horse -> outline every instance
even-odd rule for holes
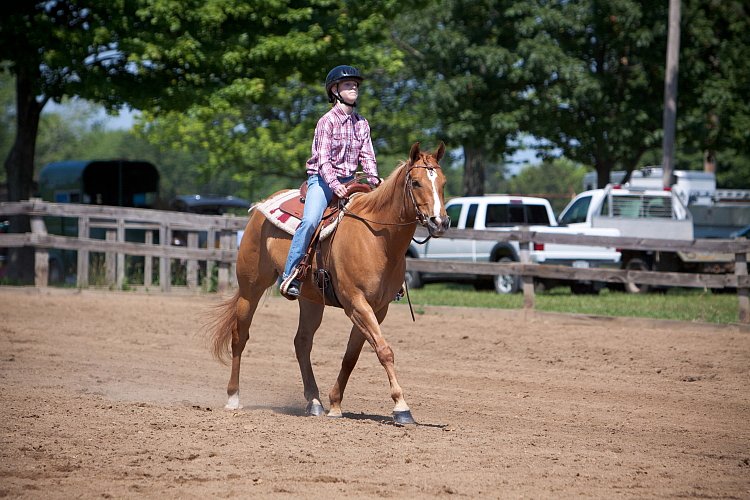
[[[434,153],[421,152],[419,142],[412,145],[408,156],[375,190],[352,197],[333,235],[321,242],[322,248],[312,261],[312,270],[319,264],[325,264],[340,305],[353,324],[339,374],[329,394],[329,417],[342,417],[341,405],[346,385],[366,340],[371,345],[386,372],[394,405],[393,418],[396,424],[415,424],[414,420],[396,376],[393,353],[380,328],[390,304],[400,290],[404,281],[406,252],[418,224],[426,227],[431,237],[441,237],[449,226],[443,193],[446,180],[439,164],[446,150],[442,141]],[[249,330],[258,304],[267,289],[276,283],[283,270],[292,237],[274,225],[259,211],[253,209],[238,250],[236,269],[238,288],[232,297],[218,304],[208,324],[208,338],[214,357],[227,363],[231,346],[231,371],[227,389],[228,400],[225,409],[240,409],[239,378],[242,353],[249,338]],[[298,328],[294,340],[295,351],[302,377],[307,416],[326,415],[310,360],[314,336],[322,321],[326,300],[309,272],[301,287]]]

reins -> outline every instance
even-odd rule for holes
[[[417,168],[422,168],[432,170],[441,168],[438,166],[410,165],[407,170],[404,188],[405,193],[408,192],[408,196],[411,200],[416,213],[416,217],[414,221],[402,223],[392,223],[373,220],[352,212],[342,203],[341,210],[344,216],[348,216],[368,223],[386,226],[399,226],[401,227],[419,223],[423,226],[427,224],[427,216],[420,210],[417,202],[414,196],[410,174],[412,169]],[[412,304],[410,298],[408,284],[404,280],[404,287],[413,323],[416,321]],[[425,243],[432,237],[429,234],[424,240],[419,241],[412,236],[411,240],[420,245]],[[405,201],[407,196],[404,194]]]
[[[410,175],[411,171],[416,168],[420,168],[432,170],[441,168],[438,166],[412,165],[408,167],[406,174],[406,181],[404,187],[405,192],[408,192],[416,213],[416,220],[403,223],[390,223],[373,220],[352,212],[344,206],[342,210],[344,216],[349,216],[368,223],[386,226],[407,226],[418,223],[424,226],[427,222],[427,218],[424,213],[420,210],[413,193]],[[418,244],[424,244],[432,237],[429,235],[421,242],[413,238],[411,239]]]

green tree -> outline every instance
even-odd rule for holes
[[[330,108],[324,89],[324,80],[329,69],[338,64],[350,64],[358,67],[365,77],[358,109],[370,121],[373,140],[382,176],[387,175],[407,153],[412,142],[425,139],[421,133],[426,127],[423,114],[403,111],[410,105],[401,69],[403,65],[401,53],[385,38],[388,20],[382,11],[371,10],[352,25],[342,26],[341,31],[347,33],[346,41],[333,52],[325,64],[307,73],[300,71],[266,85],[251,99],[245,94],[222,89],[212,94],[207,102],[199,102],[184,110],[159,115],[146,112],[137,129],[143,136],[160,147],[178,147],[184,151],[204,152],[208,159],[201,169],[201,176],[230,175],[254,199],[266,196],[279,189],[302,183],[305,177],[305,162],[309,158],[312,138],[317,120]]]
[[[746,2],[735,0],[718,1],[698,0],[687,0],[683,2],[682,24],[682,37],[679,74],[679,88],[677,108],[679,145],[684,152],[703,155],[703,161],[698,160],[695,167],[715,172],[725,186],[750,187],[750,133],[750,65],[747,54],[750,49],[750,10]]]
[[[526,110],[525,92],[537,73],[528,41],[518,35],[519,22],[523,20],[520,2],[509,0],[439,0],[431,3],[423,9],[406,14],[394,25],[393,38],[407,56],[405,67],[411,74],[409,85],[414,87],[428,110],[426,125],[435,129],[435,134],[444,137],[451,147],[463,149],[463,195],[484,194],[486,187],[486,172],[488,165],[498,165],[509,151],[509,141],[519,133]]]
[[[593,167],[597,171],[600,187],[608,182],[610,171],[616,168],[630,170],[636,167],[644,153],[661,143],[663,89],[667,20],[667,3],[642,0],[615,0],[608,2],[585,0],[574,2],[560,0],[529,2],[523,7],[526,18],[521,34],[530,37],[536,45],[535,56],[547,69],[547,77],[541,85],[535,85],[528,96],[535,105],[527,123],[528,130],[537,136],[546,138],[568,158]]]
[[[560,212],[581,188],[587,168],[564,158],[559,158],[552,160],[548,160],[536,165],[530,165],[524,168],[516,175],[507,180],[503,190],[508,193],[543,197],[549,199],[556,214]]]

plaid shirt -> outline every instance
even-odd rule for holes
[[[332,190],[342,183],[337,179],[353,175],[361,162],[364,172],[371,178],[378,178],[377,164],[371,140],[369,124],[366,119],[355,113],[348,115],[337,106],[335,106],[321,118],[317,124],[312,145],[312,156],[307,162],[307,175],[319,174]]]

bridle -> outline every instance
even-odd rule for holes
[[[344,216],[348,216],[370,223],[387,226],[406,226],[418,223],[423,226],[428,225],[428,216],[423,213],[420,209],[413,192],[413,180],[411,176],[411,171],[418,168],[425,169],[432,171],[437,170],[442,170],[439,165],[432,166],[412,164],[408,166],[406,174],[406,181],[404,185],[405,194],[404,198],[410,199],[416,213],[416,217],[414,221],[402,223],[390,223],[375,221],[354,213],[349,210],[344,206],[342,210]],[[429,240],[432,236],[428,235],[422,242],[418,241],[412,238],[417,244],[422,244]]]
[[[413,192],[413,182],[411,175],[412,170],[419,168],[426,169],[433,173],[435,169],[441,170],[441,166],[413,165],[408,168],[406,175],[407,176],[405,186],[404,188],[410,197],[416,213],[416,222],[418,222],[424,227],[428,225],[428,217],[420,209]],[[429,233],[426,238],[420,241],[414,238],[411,239],[416,243],[421,245],[427,242],[432,237]]]

